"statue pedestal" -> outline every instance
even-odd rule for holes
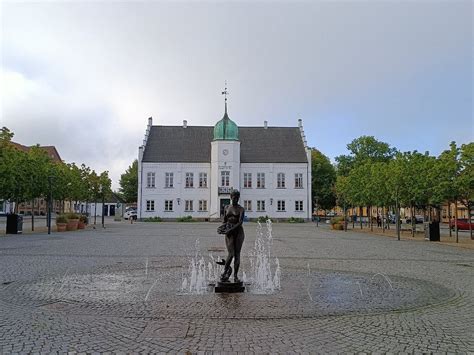
[[[240,293],[245,291],[245,288],[242,281],[238,282],[221,282],[219,281],[215,287],[215,293]]]

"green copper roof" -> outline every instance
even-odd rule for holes
[[[214,140],[239,140],[239,133],[238,126],[229,118],[227,114],[227,109],[224,116],[214,127]]]

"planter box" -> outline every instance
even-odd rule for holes
[[[67,227],[67,231],[73,231],[78,229],[78,227],[79,219],[68,219]]]
[[[66,231],[67,227],[67,223],[57,223],[57,230],[58,232],[62,232]]]
[[[79,221],[77,227],[77,229],[85,229],[86,224],[80,220]]]

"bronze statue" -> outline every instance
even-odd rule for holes
[[[222,282],[227,282],[232,274],[232,269],[231,267],[232,259],[234,259],[234,282],[239,284],[238,274],[240,263],[240,255],[245,236],[242,225],[244,218],[244,208],[238,204],[240,197],[240,192],[237,190],[233,190],[230,195],[231,201],[231,205],[226,206],[224,212],[224,222],[217,230],[219,234],[225,234],[225,238],[228,255],[225,261],[224,271],[220,280]]]

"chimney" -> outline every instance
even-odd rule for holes
[[[298,127],[301,128],[302,128],[302,119],[298,119]]]
[[[183,128],[187,128],[187,120],[183,120]]]
[[[152,117],[149,117],[148,120],[148,126],[151,127],[152,125]]]
[[[268,121],[265,120],[264,123],[264,129],[267,129],[268,127]]]

